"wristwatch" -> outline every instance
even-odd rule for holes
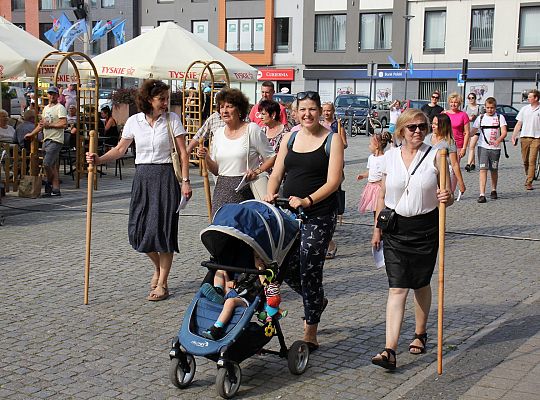
[[[190,183],[190,179],[188,178],[182,178],[182,181],[185,182]]]

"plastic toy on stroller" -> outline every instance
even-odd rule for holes
[[[187,388],[194,378],[196,367],[194,356],[202,356],[217,362],[216,391],[222,398],[231,398],[237,393],[241,382],[241,371],[239,363],[255,354],[274,354],[287,359],[290,372],[297,375],[305,372],[309,359],[309,347],[304,341],[296,341],[288,349],[280,325],[280,313],[273,313],[266,303],[265,286],[274,279],[280,279],[286,269],[288,254],[298,249],[299,221],[270,204],[255,200],[249,200],[239,204],[226,204],[218,210],[211,225],[200,232],[201,239],[211,256],[211,260],[202,263],[209,271],[203,283],[212,281],[216,270],[223,270],[229,273],[240,273],[239,281],[249,282],[254,294],[247,307],[236,307],[232,318],[224,328],[222,338],[211,340],[205,333],[217,319],[222,309],[221,305],[211,301],[199,292],[194,297],[187,309],[178,335],[174,338],[169,355],[171,359],[169,374],[172,383],[179,388]],[[280,345],[279,351],[262,348],[276,335]],[[265,269],[256,269],[254,265],[254,253],[265,264]],[[263,274],[266,278],[262,284],[259,278]],[[255,313],[259,322],[251,320]]]

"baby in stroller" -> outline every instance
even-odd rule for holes
[[[204,283],[201,287],[199,292],[210,301],[220,304],[223,304],[223,308],[215,323],[208,329],[203,332],[202,336],[209,339],[216,340],[220,339],[225,333],[224,329],[230,320],[236,307],[248,307],[259,291],[260,287],[265,284],[265,275],[259,275],[259,279],[260,285],[257,285],[257,276],[241,274],[239,279],[230,279],[227,271],[223,270],[217,270],[214,277],[214,284]],[[257,270],[265,270],[265,265],[261,258],[254,252],[254,264]]]

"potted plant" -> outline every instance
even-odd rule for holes
[[[119,88],[113,92],[111,100],[113,105],[113,117],[117,122],[119,124],[123,125],[127,121],[128,117],[136,113],[137,109],[135,101],[137,90],[137,88]]]

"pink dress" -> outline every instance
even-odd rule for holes
[[[446,113],[449,117],[451,121],[452,129],[455,142],[458,149],[462,149],[464,142],[464,129],[465,125],[469,124],[469,118],[466,112],[462,111],[458,111],[457,113],[453,113],[447,112]]]
[[[359,213],[364,213],[370,211],[375,211],[377,206],[378,196],[381,189],[382,173],[382,164],[384,161],[383,156],[376,157],[373,155],[369,155],[367,166],[369,173],[368,178],[368,182],[363,191],[358,206]]]

